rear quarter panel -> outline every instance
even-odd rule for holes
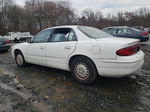
[[[69,57],[71,57],[75,55],[83,55],[88,57],[92,59],[116,59],[116,50],[118,50],[118,45],[114,44],[110,42],[109,44],[109,42],[99,41],[93,40],[95,41],[78,41],[78,43],[77,43],[75,52]]]

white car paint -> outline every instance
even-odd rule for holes
[[[67,68],[67,63],[66,63],[68,59],[69,56],[72,55],[75,50],[77,42],[75,41],[71,41],[73,42],[62,42],[58,43],[60,42],[56,43],[47,43],[46,47],[46,51],[47,63],[49,67],[52,67],[66,70]]]
[[[57,27],[49,28],[47,29],[62,28],[71,28],[75,32],[77,39],[77,41],[56,42],[36,43],[23,43],[15,45],[12,49],[12,54],[14,58],[14,51],[17,49],[21,51],[25,58],[26,62],[54,68],[70,71],[69,64],[70,59],[74,56],[80,55],[85,56],[91,59],[94,63],[98,72],[98,74],[102,76],[117,77],[128,75],[140,69],[144,62],[144,54],[141,50],[137,53],[133,55],[129,56],[120,56],[116,55],[116,51],[122,48],[130,46],[139,43],[139,40],[126,38],[108,37],[107,38],[93,39],[88,37],[77,28],[79,26],[61,26]]]
[[[30,62],[36,64],[42,65],[46,65],[45,50],[46,44],[44,43],[31,43],[33,44],[28,44],[27,46],[28,50],[27,50],[25,55],[27,62]]]

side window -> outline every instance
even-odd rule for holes
[[[108,31],[108,33],[114,35],[112,34],[116,34],[116,29],[112,28],[108,29],[107,33]]]
[[[69,34],[68,39],[68,41],[75,41],[76,39],[76,37],[73,31],[72,30]]]
[[[118,29],[117,34],[125,34],[129,33],[129,30],[126,28],[120,28],[122,29]]]
[[[53,34],[52,37],[51,42],[60,42],[71,41],[75,41],[76,40],[74,32],[70,29],[68,28],[59,28],[61,29],[56,29]]]
[[[132,29],[128,29],[128,34],[132,34],[134,31]]]
[[[33,43],[42,43],[47,42],[50,35],[52,31],[52,29],[50,29],[42,31],[36,35],[33,39]]]

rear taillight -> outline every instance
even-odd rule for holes
[[[148,34],[148,32],[142,32],[141,36],[147,36]]]
[[[124,48],[121,49],[116,52],[117,55],[122,56],[128,56],[132,55],[136,53],[140,50],[140,45],[138,44]]]
[[[5,44],[9,44],[10,42],[11,41],[7,40],[6,39]]]

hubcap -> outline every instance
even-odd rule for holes
[[[86,64],[84,63],[77,63],[75,67],[75,74],[80,80],[84,80],[88,78],[89,74],[89,70]]]
[[[16,58],[17,64],[22,65],[23,63],[23,59],[22,55],[18,54]]]

